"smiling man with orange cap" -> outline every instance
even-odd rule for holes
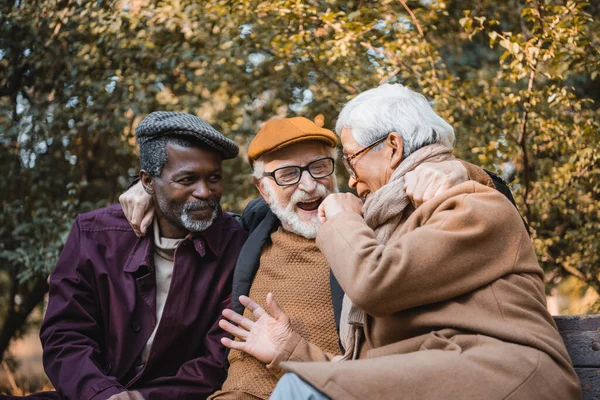
[[[339,286],[330,273],[329,265],[314,243],[319,226],[317,213],[318,207],[328,194],[338,191],[334,169],[336,153],[337,137],[333,132],[319,127],[307,118],[297,117],[287,119],[271,120],[266,123],[253,140],[248,151],[249,160],[252,165],[254,183],[263,197],[249,204],[244,214],[246,218],[254,213],[265,209],[264,202],[269,206],[266,213],[254,227],[249,227],[252,232],[240,255],[234,276],[232,308],[241,314],[244,307],[239,300],[240,295],[246,295],[263,302],[270,292],[289,313],[291,323],[306,340],[328,352],[339,353],[338,339],[333,304],[343,295]],[[238,350],[232,350],[229,354],[229,372],[221,393],[217,392],[214,398],[223,399],[268,398],[278,381],[278,371]],[[246,317],[252,314],[246,310]]]

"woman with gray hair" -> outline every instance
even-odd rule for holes
[[[303,344],[286,325],[285,314],[271,298],[268,302],[272,317],[246,297],[243,302],[255,315],[257,321],[246,324],[242,339],[253,344],[252,348],[273,366],[281,360],[312,360],[316,362],[282,362],[280,367],[290,372],[281,379],[272,397],[276,399],[332,398],[337,399],[580,399],[582,395],[577,378],[561,338],[546,308],[542,270],[537,261],[532,243],[515,207],[498,191],[469,180],[441,193],[415,209],[404,191],[404,179],[421,163],[452,160],[453,128],[434,112],[424,97],[400,85],[384,85],[361,94],[347,104],[340,114],[336,129],[342,140],[344,162],[350,174],[349,184],[365,202],[351,194],[331,194],[320,205],[319,215],[323,223],[316,240],[345,294],[339,335],[346,354],[338,359]],[[270,349],[271,361],[264,358],[264,349]]]

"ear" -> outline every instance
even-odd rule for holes
[[[260,180],[255,177],[253,177],[253,182],[256,187],[265,201],[268,205],[271,205],[271,200],[269,195],[267,191],[265,190],[264,185],[261,178]]]
[[[386,140],[386,144],[392,149],[392,152],[390,162],[390,167],[395,170],[403,159],[403,140],[401,135],[397,132],[391,132],[388,136]]]
[[[154,193],[154,178],[145,170],[141,170],[139,174],[140,181],[146,192],[148,194],[152,196]]]

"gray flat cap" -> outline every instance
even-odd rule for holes
[[[227,138],[202,119],[194,115],[178,112],[153,112],[144,118],[136,128],[136,136],[137,142],[141,145],[145,142],[165,136],[188,137],[196,139],[200,142],[213,149],[222,155],[223,159],[228,159],[235,158],[239,152],[239,147],[235,142]]]

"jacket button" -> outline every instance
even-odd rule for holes
[[[112,371],[112,366],[109,364],[107,364],[103,369],[104,374],[107,375]]]
[[[141,328],[139,323],[137,321],[133,321],[132,324],[132,330],[137,333],[138,332],[139,332]]]

